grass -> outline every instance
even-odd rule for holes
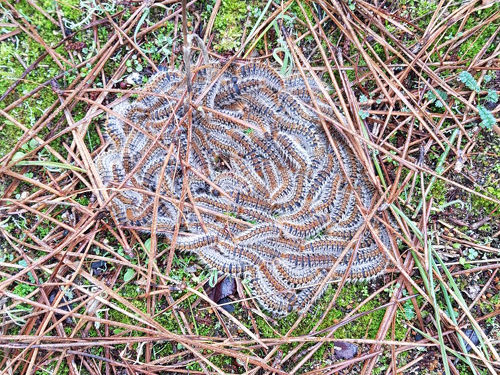
[[[161,238],[153,242],[147,234],[119,228],[97,197],[98,184],[87,163],[106,145],[101,132],[106,116],[95,102],[108,105],[137,85],[130,80],[136,75],[140,86],[154,70],[149,62],[182,68],[182,22],[180,2],[151,5],[124,2],[111,9],[75,0],[32,2],[20,1],[1,7],[0,22],[0,291],[2,295],[2,334],[0,368],[14,373],[61,374],[94,373],[127,369],[132,372],[189,371],[193,373],[234,373],[268,371],[291,373],[327,373],[380,374],[397,373],[496,374],[500,366],[496,345],[500,337],[498,264],[500,199],[500,144],[497,124],[483,127],[482,107],[495,119],[499,115],[493,90],[498,89],[498,44],[492,39],[497,29],[500,4],[434,2],[414,0],[388,2],[382,10],[368,2],[344,1],[331,3],[295,1],[200,1],[189,7],[187,28],[206,39],[212,58],[255,56],[286,72],[291,66],[327,83],[331,102],[347,116],[342,130],[359,153],[394,220],[398,245],[391,254],[391,265],[383,277],[363,283],[329,286],[324,296],[307,313],[276,320],[260,312],[247,293],[235,293],[236,308],[230,315],[210,302],[205,289],[213,276],[194,256],[176,255],[169,276],[162,272],[169,259],[170,246]],[[359,350],[354,357],[343,361],[334,357],[335,341],[355,343]],[[101,274],[93,272],[92,263],[106,262]],[[468,332],[473,331],[479,342],[472,345]],[[75,94],[64,109],[60,104]],[[69,128],[78,122],[78,132]]]

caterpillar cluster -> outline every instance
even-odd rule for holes
[[[121,224],[149,231],[152,225],[155,194],[160,193],[156,223],[157,231],[169,238],[180,219],[182,234],[176,241],[178,250],[194,252],[210,267],[227,274],[250,277],[253,294],[265,309],[277,315],[284,315],[304,308],[317,293],[319,286],[365,221],[359,209],[369,210],[375,195],[375,190],[345,138],[332,129],[331,134],[341,159],[340,163],[312,107],[312,100],[301,77],[282,78],[273,70],[260,64],[250,63],[219,74],[221,68],[211,64],[193,73],[192,92],[194,101],[204,92],[202,99],[192,111],[191,126],[180,122],[185,115],[187,86],[184,75],[177,71],[163,69],[152,77],[139,98],[113,108],[114,113],[107,122],[108,148],[95,159],[102,181],[115,195],[110,204],[112,212]],[[349,280],[365,279],[378,275],[386,266],[387,260],[371,234],[366,229],[334,269],[333,277],[342,277],[347,271]],[[386,228],[374,220],[372,224],[383,244],[389,248],[391,242]],[[333,116],[333,111],[319,98],[317,102],[323,112]],[[181,197],[185,200],[182,211],[178,208]],[[314,84],[310,83],[312,89],[318,91]],[[183,194],[188,188],[191,194]]]

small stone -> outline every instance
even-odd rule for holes
[[[357,346],[351,343],[345,342],[340,342],[340,341],[334,343],[334,354],[337,359],[341,359],[345,360],[353,358],[357,354],[358,348]]]

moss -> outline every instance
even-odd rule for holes
[[[487,369],[479,369],[479,372],[473,372],[468,365],[462,362],[460,362],[456,367],[459,372],[460,375],[471,375],[477,373],[480,375],[486,375],[489,373]]]
[[[351,311],[369,296],[370,292],[367,283],[359,283],[345,285],[334,306],[329,312],[317,330],[326,330],[325,335],[328,330],[337,324]],[[351,338],[375,338],[385,313],[385,309],[372,312],[336,329],[333,337],[337,339]],[[336,291],[332,286],[303,319],[292,336],[308,335],[316,325],[331,301]],[[261,337],[277,337],[286,334],[300,316],[296,313],[279,320],[272,328],[263,318],[255,317]],[[403,340],[406,336],[408,330],[406,324],[407,318],[403,310],[397,312],[395,323],[395,340]],[[330,360],[333,344],[325,342],[312,357],[311,363],[324,364],[326,360]],[[361,307],[360,312],[370,311],[378,307],[387,300],[388,295],[384,294]],[[299,344],[298,343],[279,346],[284,356]],[[312,343],[304,345],[303,350],[315,345]],[[273,329],[279,331],[277,335]],[[386,338],[390,339],[390,332]]]
[[[182,332],[178,324],[171,311],[164,312],[163,313],[161,308],[159,308],[157,303],[157,307],[156,314],[160,314],[154,319],[159,323],[166,329],[173,333],[182,334]]]
[[[245,369],[241,366],[237,366],[239,371],[235,372],[235,368],[233,366],[234,359],[225,355],[215,354],[210,357],[210,361],[215,365],[227,373],[242,373]],[[195,362],[187,366],[187,369],[193,371],[201,371],[202,369],[198,363],[199,362]]]
[[[463,60],[469,60],[474,58],[478,54],[488,41],[491,36],[496,32],[498,26],[493,22],[478,32],[470,38],[469,38],[460,46],[459,55]],[[465,30],[468,30],[476,26],[500,10],[500,4],[497,3],[487,9],[481,10],[471,16],[467,21],[465,26]],[[491,53],[495,47],[495,43],[490,43],[485,53]]]
[[[5,40],[0,43],[0,93],[4,93],[15,81],[19,79],[25,70],[23,65],[28,66],[35,62],[45,51],[44,47],[25,33],[20,33]],[[48,55],[38,64],[0,104],[0,109],[23,96],[61,72],[60,67]],[[44,112],[57,98],[50,88],[44,88],[8,113],[26,127],[31,127]],[[36,31],[48,45],[53,46],[61,40],[62,36],[60,28],[53,24],[39,12],[25,1],[19,1],[14,5],[20,15],[29,21]],[[23,132],[12,123],[0,117],[0,158],[11,150]],[[72,18],[79,17],[80,13],[77,7],[73,8],[68,5],[78,5],[78,1],[65,2],[61,9],[65,18]],[[45,0],[37,3],[51,15],[55,16],[55,1]],[[62,45],[54,50],[63,57],[68,58],[68,54]],[[9,27],[4,27],[0,29],[0,34],[5,34],[14,30]],[[2,22],[9,23],[8,11],[0,18]],[[70,69],[68,65],[62,62],[64,69]]]
[[[88,196],[86,195],[81,195],[75,198],[76,203],[77,202],[83,206],[88,206],[90,202],[90,200]]]
[[[240,46],[243,33],[244,22],[247,16],[247,2],[240,0],[222,0],[222,2],[214,23],[214,31],[216,35],[214,48],[220,52],[234,51]]]
[[[17,139],[22,136],[23,132],[12,123],[4,118],[0,116],[0,158],[7,154],[8,152],[12,150],[13,145],[16,143]]]
[[[446,201],[446,194],[448,190],[446,184],[443,180],[437,179],[436,179],[433,185],[430,193],[428,197],[428,199],[433,198],[435,203],[433,203],[437,206],[443,205]]]
[[[23,283],[18,283],[13,290],[12,293],[17,295],[21,297],[25,297],[27,296],[35,290],[36,290],[36,287],[34,286]],[[20,311],[22,310],[26,312],[26,313],[30,312],[33,308],[32,306],[26,303],[21,303],[16,306],[16,310]],[[20,312],[15,315],[17,316],[21,319],[22,319],[22,315],[25,315],[24,314]],[[33,277],[30,272],[30,278],[32,279]],[[18,331],[18,328],[14,327],[15,330]]]
[[[52,224],[52,223],[47,220],[43,220],[45,221],[40,222],[36,228],[36,231],[38,238],[42,239],[46,237],[50,231],[53,225]]]
[[[338,297],[335,306],[330,310],[317,330],[327,330],[335,326],[351,311],[369,296],[369,291],[366,283],[346,284]],[[336,329],[334,335],[335,339],[352,338],[375,338],[386,310],[377,310]],[[329,287],[324,295],[303,319],[293,334],[294,336],[307,335],[318,322],[332,299],[336,291],[334,287]],[[271,338],[286,334],[299,317],[298,313],[293,313],[279,321],[273,328],[263,318],[255,317],[261,337]],[[406,319],[404,311],[399,311],[396,317],[395,326],[395,340],[403,340],[407,334]],[[385,301],[382,295],[379,299],[375,298],[360,309],[360,312],[366,312],[376,308]],[[330,344],[324,344],[313,357],[318,360],[323,358],[326,351],[332,349]],[[285,355],[298,344],[284,345],[281,349]],[[277,335],[274,330],[279,331]]]
[[[307,21],[298,3],[298,1],[294,1],[291,5],[289,9],[290,13],[294,15],[306,24]],[[307,16],[310,22],[314,24],[314,19],[311,8],[310,7],[305,1],[300,1],[301,4],[304,9]]]
[[[14,289],[13,288],[13,293],[21,297],[25,297],[34,291],[37,288],[34,286],[29,285],[22,283],[18,283]]]
[[[373,374],[376,375],[383,374],[388,367],[389,363],[390,355],[383,355],[378,358],[377,365],[373,370]]]
[[[483,212],[492,217],[496,218],[500,217],[500,209],[499,205],[484,198],[474,195],[471,196],[472,205],[473,209],[477,212]],[[493,175],[488,175],[486,184],[483,186],[483,190],[486,195],[497,200],[500,200],[500,185],[499,180],[493,180]],[[476,187],[476,191],[479,191],[480,189]]]

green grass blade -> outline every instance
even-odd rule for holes
[[[440,287],[445,301],[448,315],[455,325],[457,323],[456,317],[455,315],[449,294],[441,280],[439,280]],[[469,358],[465,356],[465,361],[474,374],[479,375],[477,370]],[[457,335],[463,353],[467,353],[466,347],[465,343],[463,339],[460,335]],[[431,254],[432,266],[437,275],[441,275],[438,268],[434,258]],[[437,254],[431,245],[430,246],[433,253]]]
[[[83,169],[69,164],[59,163],[60,162],[42,161],[20,161],[14,164],[17,166],[39,166],[53,168],[58,168],[72,170],[77,172],[86,173],[86,170]]]
[[[444,152],[440,156],[437,162],[436,168],[435,170],[437,174],[441,175],[444,171],[443,166],[445,162],[451,148],[451,144],[455,141],[455,139],[459,133],[460,129],[455,129],[451,136],[447,145]],[[422,207],[424,198],[422,197],[415,210],[413,217],[414,219],[418,214]],[[434,175],[428,185],[428,191],[430,191],[437,178]]]
[[[461,293],[459,288],[448,269],[439,255],[434,249],[433,251],[434,255],[438,261],[442,268],[448,280],[448,284],[452,289],[458,302],[460,302],[461,305],[466,307],[467,305]],[[472,325],[472,329],[473,328],[479,340],[481,348],[482,348],[483,352],[487,358],[489,358],[489,354],[488,350],[486,350],[484,341],[481,334],[478,331],[474,325]],[[462,336],[458,335],[459,340],[462,342]],[[453,319],[454,323],[457,322]]]
[[[446,375],[451,375],[451,371],[450,371],[446,349],[444,342],[444,338],[440,321],[439,307],[437,301],[435,291],[434,278],[432,270],[432,266],[428,273],[428,277],[429,285],[428,293],[431,298],[434,311],[436,326],[438,337],[439,344],[442,357],[442,361],[443,365]],[[432,255],[432,251],[431,240],[428,243],[428,254],[429,258],[428,261],[431,266],[433,264]],[[426,275],[422,275],[424,279]]]
[[[259,41],[269,30],[273,26],[276,21],[276,19],[268,25],[250,46],[245,54],[244,54],[243,58],[247,58],[248,56]],[[282,12],[279,14],[277,18],[284,14],[284,13],[293,3],[292,1],[288,6],[284,8]],[[250,39],[250,36],[253,37],[252,33],[249,36]],[[258,23],[255,24],[258,25]]]

